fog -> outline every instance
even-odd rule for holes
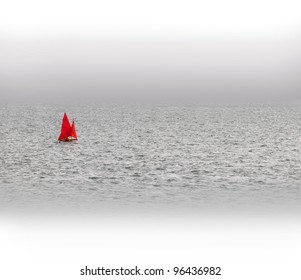
[[[62,5],[55,1],[53,5],[39,5],[33,0],[24,5],[21,1],[4,6],[0,23],[0,94],[2,102],[92,102],[115,101],[228,101],[249,101],[298,100],[301,87],[300,81],[301,67],[301,25],[294,8],[300,7],[292,0],[289,6],[286,2],[256,1],[250,6],[231,0],[226,5],[219,1],[215,3],[220,9],[211,4],[177,1],[172,7],[170,1],[163,1],[163,5],[156,1],[149,7],[132,0],[126,5],[119,1],[114,1],[117,6],[92,1],[89,5],[79,1],[69,10],[71,1],[62,1]],[[24,12],[15,9],[14,4],[20,5]],[[274,6],[270,11],[271,2]]]

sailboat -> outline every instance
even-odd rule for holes
[[[72,124],[70,127],[70,123],[67,115],[65,111],[62,121],[62,124],[60,136],[58,138],[59,141],[64,142],[68,142],[75,141],[77,140],[77,136],[75,128],[74,120],[73,119]]]

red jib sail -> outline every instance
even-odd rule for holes
[[[68,137],[72,135],[70,135],[71,131],[71,128],[69,120],[66,113],[64,113],[64,116],[62,122],[61,133],[58,139],[60,141],[64,140]]]
[[[77,139],[77,134],[76,133],[74,121],[73,120],[71,128],[71,132],[70,136],[75,139]]]

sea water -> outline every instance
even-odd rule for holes
[[[162,205],[205,207],[224,205],[254,205],[299,206],[301,198],[301,105],[255,105],[162,105],[75,105],[71,106],[39,105],[0,105],[0,202],[1,208],[27,207],[47,205],[73,205],[84,208],[88,206],[101,207],[108,205],[147,205],[151,207]],[[62,116],[66,110],[70,120],[74,117],[79,141],[71,143],[60,143],[56,140],[60,132]]]

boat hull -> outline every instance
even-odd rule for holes
[[[76,139],[65,139],[61,140],[57,140],[60,142],[74,142],[78,140]]]

